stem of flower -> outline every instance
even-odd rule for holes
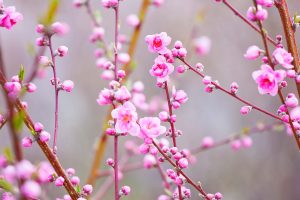
[[[106,148],[108,138],[105,132],[107,128],[107,121],[111,119],[111,116],[112,106],[108,111],[102,127],[102,132],[98,142],[92,166],[87,182],[89,184],[94,185],[96,180],[97,174],[99,173],[100,163],[102,162]],[[134,53],[136,49],[137,42],[140,36],[141,29],[143,24],[151,2],[150,0],[143,0],[143,2],[139,12],[140,22],[139,26],[135,27],[135,29],[132,35],[129,46],[128,53],[131,59],[133,59]],[[122,79],[122,83],[126,82],[127,79],[132,72],[132,70],[129,66],[131,65],[127,64],[124,66],[124,70],[126,74],[126,78]]]
[[[165,85],[165,87],[164,87],[166,95],[168,106],[169,116],[171,117],[173,114],[171,102],[169,93],[168,88],[168,84],[166,80]],[[170,118],[169,122],[171,127],[172,135],[173,146],[176,147],[177,147],[176,140],[176,135],[174,123]],[[184,199],[182,198],[181,187],[179,184],[178,187],[179,200],[180,200]],[[176,165],[178,168],[178,164],[176,161]]]
[[[284,122],[281,118],[255,105],[236,95],[232,93],[228,90],[227,90],[220,85],[215,82],[212,82],[213,85],[218,89],[231,96],[241,102],[247,105],[252,107],[254,109],[265,114],[283,122]],[[184,64],[188,66],[188,68],[194,72],[198,75],[203,78],[205,77],[205,75],[193,67],[183,59],[180,59]]]
[[[222,1],[224,5],[228,7],[234,14],[242,20],[254,30],[259,33],[261,33],[261,30],[257,27],[250,21],[245,17],[235,8],[226,0],[224,0]],[[276,45],[277,44],[275,40],[274,40],[269,36],[267,36],[267,40],[270,42],[274,45]]]
[[[56,63],[55,56],[52,45],[51,36],[48,37],[49,41],[49,47],[52,61],[53,65],[52,66],[54,78],[54,82],[55,96],[55,122],[54,135],[53,150],[54,154],[56,154],[57,148],[57,143],[58,125],[58,92],[59,94],[57,78],[56,67]]]

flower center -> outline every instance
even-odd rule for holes
[[[155,48],[158,48],[162,46],[162,41],[160,37],[156,36],[153,41],[153,44]]]

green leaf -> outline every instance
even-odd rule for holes
[[[23,112],[19,112],[13,116],[13,125],[16,131],[19,132],[22,130],[24,121],[24,114]]]
[[[81,193],[81,190],[79,185],[77,185],[75,189],[77,193]]]
[[[47,11],[45,15],[44,15],[40,21],[40,22],[46,26],[48,26],[52,24],[54,22],[56,15],[60,2],[60,0],[50,0],[49,6]]]
[[[2,178],[0,178],[0,188],[1,188],[6,191],[9,192],[15,192],[14,189],[13,185],[9,183],[9,182]]]
[[[21,65],[19,72],[19,76],[18,74],[20,82],[23,82],[25,74],[25,70],[23,65]]]
[[[13,155],[9,147],[7,147],[3,150],[5,151],[3,152],[5,157],[9,163],[14,163],[14,160]]]

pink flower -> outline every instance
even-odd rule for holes
[[[140,21],[137,15],[133,14],[131,14],[127,16],[126,21],[129,26],[135,27],[139,25]]]
[[[125,86],[121,86],[115,93],[114,96],[116,100],[121,101],[128,101],[131,97],[131,95],[127,88]]]
[[[41,192],[41,188],[40,186],[37,182],[30,180],[26,181],[21,187],[21,191],[24,196],[29,199],[39,199],[40,196],[42,191]]]
[[[149,169],[153,167],[157,164],[156,158],[152,155],[151,154],[147,154],[144,158],[143,162],[144,168]]]
[[[117,6],[119,2],[119,0],[102,0],[102,5],[107,8],[113,8]]]
[[[74,85],[73,81],[69,80],[67,80],[63,82],[62,85],[62,89],[67,92],[71,92],[73,90],[74,86]]]
[[[262,51],[260,48],[254,45],[252,46],[250,46],[247,50],[246,54],[244,54],[244,57],[249,60],[253,60],[257,59],[260,55],[260,54]]]
[[[274,3],[274,1],[272,0],[256,0],[257,4],[263,6],[268,7],[272,7]]]
[[[173,102],[171,102],[174,109],[175,109],[179,108],[181,104],[185,103],[188,99],[187,94],[182,90],[176,90],[175,87],[173,87],[172,92],[172,99],[171,101]]]
[[[247,18],[252,21],[256,21],[258,20],[262,21],[266,19],[268,17],[268,13],[267,10],[263,9],[261,5],[258,5],[258,9],[256,11],[256,8],[252,6],[253,7],[249,7],[249,9],[247,11]]]
[[[68,33],[69,29],[69,28],[68,24],[59,22],[54,22],[51,26],[51,30],[56,34],[60,36],[62,36]]]
[[[139,123],[141,128],[140,137],[145,139],[146,138],[155,138],[162,134],[166,132],[166,128],[165,127],[160,125],[160,119],[156,117],[144,117],[139,120]]]
[[[140,128],[136,121],[138,117],[136,112],[136,108],[135,107],[131,102],[127,101],[122,105],[118,107],[111,112],[112,117],[117,120],[116,121],[115,128],[117,133],[128,133],[132,135],[132,136],[136,136],[139,134],[140,130]]]
[[[97,102],[100,106],[103,105],[111,104],[112,102],[113,92],[111,90],[104,88],[99,94],[99,96],[97,100]]]
[[[209,37],[205,36],[202,36],[198,38],[194,41],[194,44],[196,53],[200,56],[204,56],[206,55],[210,52],[211,46],[211,41]]]
[[[157,77],[157,79],[159,82],[163,82],[167,80],[168,79],[168,75],[172,73],[174,70],[174,66],[171,64],[166,62],[166,61],[165,57],[161,56],[159,56],[155,59],[155,63],[149,71],[151,75]]]
[[[161,34],[147,35],[145,38],[145,40],[148,45],[148,50],[151,52],[162,54],[168,53],[167,52],[167,47],[170,43],[171,42],[171,38],[164,32],[159,33]]]
[[[289,53],[283,48],[276,48],[274,52],[273,53],[273,57],[277,63],[281,65],[285,68],[288,69],[292,69],[293,67],[294,66],[290,63],[293,61],[293,58],[290,53]]]
[[[258,90],[260,94],[270,94],[271,96],[275,96],[278,92],[278,83],[282,81],[285,77],[286,76],[286,72],[283,70],[277,70],[275,71],[268,65],[265,64],[261,66],[261,70],[254,71],[252,74],[253,79],[255,80],[258,85]]]
[[[8,7],[3,10],[3,14],[0,17],[0,26],[5,28],[7,29],[11,29],[17,22],[22,20],[23,18],[22,14],[19,13],[15,11],[15,7],[13,6],[9,6],[11,7]]]
[[[33,164],[27,160],[24,160],[20,161],[20,162],[16,164],[16,171],[18,178],[25,180],[25,179],[29,179],[35,171],[35,166],[31,165]]]

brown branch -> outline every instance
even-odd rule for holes
[[[259,19],[257,22],[261,32],[261,37],[263,41],[264,46],[267,58],[268,58],[268,64],[272,67],[273,71],[275,68],[272,62],[272,59],[270,55],[268,46],[267,41],[267,34],[263,27],[262,23]],[[291,128],[295,139],[297,143],[298,148],[300,151],[300,141],[297,134],[296,130],[293,123],[289,112],[287,108],[287,114],[289,117],[289,124]],[[283,105],[285,105],[285,102],[283,94],[280,88],[278,92],[278,93],[280,100]],[[257,10],[258,10],[258,6],[255,0],[253,0],[253,4],[255,5],[256,9]],[[298,84],[296,82],[297,86],[298,88]]]
[[[60,176],[64,178],[65,179],[64,184],[64,186],[67,191],[73,200],[77,200],[80,197],[73,187],[69,179],[61,165],[58,159],[53,153],[48,144],[39,140],[37,140],[37,142],[39,146],[51,164],[58,176]],[[33,135],[35,135],[34,128],[34,123],[29,115],[23,106],[19,99],[17,99],[15,105],[17,110],[20,112],[24,113],[24,122],[25,124]],[[6,81],[6,80],[2,72],[0,70],[0,83],[3,87]]]
[[[105,131],[108,127],[107,121],[111,119],[111,114],[112,108],[109,108],[105,120],[103,124],[102,131],[100,138],[99,138],[92,166],[87,183],[93,185],[94,185],[97,177],[97,174],[99,174],[99,170],[101,162],[103,159],[107,143],[107,136],[105,132]],[[133,58],[137,43],[138,40],[140,36],[141,29],[145,19],[146,14],[149,8],[151,1],[149,0],[143,0],[139,13],[140,23],[135,29],[132,35],[130,45],[128,49],[128,53],[131,59]],[[126,77],[127,77],[131,74],[132,70],[130,67],[130,64],[125,64],[124,69],[126,73]],[[122,82],[126,82],[126,79],[123,79]]]

